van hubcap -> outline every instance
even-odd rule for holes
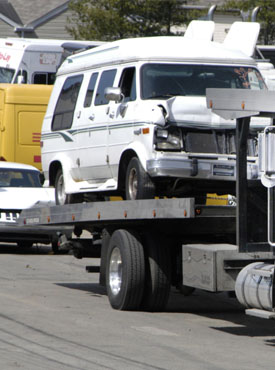
[[[57,195],[59,204],[61,205],[65,204],[66,195],[64,189],[64,180],[63,175],[61,175],[58,180],[57,185]]]
[[[137,196],[137,191],[138,183],[137,172],[135,168],[132,168],[129,174],[129,191],[130,199],[135,200]]]

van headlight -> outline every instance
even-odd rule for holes
[[[173,150],[180,151],[182,148],[182,140],[181,131],[177,128],[172,127],[174,128],[173,129],[169,128],[170,129],[156,128],[155,133],[155,146],[156,150]]]

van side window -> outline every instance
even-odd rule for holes
[[[52,123],[52,130],[55,131],[70,128],[72,124],[74,112],[79,92],[83,79],[83,75],[78,75],[76,76],[68,77],[65,82],[62,89],[56,105]]]
[[[116,74],[116,70],[114,68],[113,70],[109,70],[105,71],[101,74],[101,76],[97,90],[95,101],[95,105],[103,105],[108,104],[108,100],[105,98],[104,94],[105,88],[114,86],[113,85],[114,79]]]
[[[93,73],[90,79],[88,87],[85,98],[84,103],[84,107],[90,107],[91,105],[94,92],[95,86],[97,80],[98,74],[98,72],[94,73]]]
[[[119,87],[121,87],[121,90],[124,96],[124,101],[132,101],[136,100],[136,75],[134,66],[129,68],[125,68],[122,73],[119,84]]]

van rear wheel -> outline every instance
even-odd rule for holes
[[[127,168],[126,175],[126,189],[125,193],[126,197],[126,200],[146,199],[150,199],[154,198],[155,192],[155,186],[150,176],[146,173],[137,157],[133,157],[130,161]]]
[[[58,205],[62,205],[66,204],[73,203],[73,195],[65,193],[65,189],[64,178],[62,169],[59,169],[57,172],[55,182],[55,196],[56,204]]]

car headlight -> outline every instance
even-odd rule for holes
[[[161,128],[160,128],[156,128],[155,135],[155,146],[156,150],[173,150],[180,151],[182,147],[182,140],[181,131],[177,128],[170,129],[172,128],[165,129]]]

